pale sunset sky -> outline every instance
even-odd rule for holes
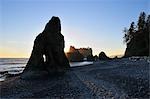
[[[140,12],[144,11],[146,14],[149,13],[150,0],[0,0],[0,57],[19,57],[17,58],[24,57],[29,58],[32,50],[34,40],[38,34],[42,32],[46,24],[51,18],[53,16],[57,16],[60,18],[62,27],[62,33],[65,38],[65,52],[69,51],[70,44],[77,48],[84,47],[91,47],[93,50],[93,55],[98,55],[103,50],[108,56],[117,55],[123,55],[125,50],[126,46],[123,42],[123,32],[124,27],[129,27],[132,21],[137,22]]]

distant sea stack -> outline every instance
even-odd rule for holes
[[[78,49],[73,46],[70,46],[70,49],[68,53],[66,53],[67,57],[71,63],[72,62],[82,61],[86,60],[89,61],[93,60],[92,49],[93,48],[80,48]]]
[[[39,34],[36,38],[34,42],[34,44],[33,48],[32,53],[26,66],[25,70],[23,71],[22,78],[26,79],[27,78],[34,78],[45,75],[50,74],[64,73],[69,67],[70,67],[69,62],[64,52],[64,46],[65,44],[64,37],[61,33],[61,26],[60,19],[57,17],[53,16],[50,21],[46,24],[45,28],[42,33]]]
[[[99,60],[109,60],[110,59],[104,52],[100,52],[99,56]]]

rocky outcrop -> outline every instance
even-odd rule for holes
[[[76,49],[72,46],[70,46],[70,49],[68,53],[66,53],[66,55],[69,61],[72,62],[76,62],[83,61],[84,56]]]
[[[63,73],[70,67],[69,62],[65,55],[64,50],[64,37],[61,33],[61,28],[60,19],[57,17],[52,17],[50,21],[46,24],[44,31],[37,36],[34,42],[33,50],[25,69],[22,75],[22,78],[27,78],[38,77],[43,75],[59,73]]]
[[[99,55],[99,60],[108,60],[111,59],[107,56],[106,55],[104,52],[101,52]]]
[[[78,49],[73,46],[70,46],[70,49],[68,53],[66,53],[67,57],[68,58],[70,62],[74,62],[77,61],[75,62],[82,61],[86,61],[84,60],[89,61],[93,61],[94,59],[92,53],[92,48],[87,47],[89,48],[80,48]]]

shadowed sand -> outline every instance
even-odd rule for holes
[[[4,98],[50,98],[48,97],[55,98],[83,98],[81,99],[88,98],[120,98],[128,98],[126,97],[133,98],[148,98],[149,96],[149,63],[143,60],[139,61],[132,61],[125,59],[120,59],[116,60],[96,62],[92,65],[85,66],[79,67],[74,67],[72,68],[63,75],[51,76],[36,80],[21,80],[19,76],[8,79],[4,82],[1,82],[1,97]]]

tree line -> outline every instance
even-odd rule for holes
[[[124,31],[124,38],[123,36],[124,42],[127,46],[125,53],[125,57],[134,56],[149,56],[149,42],[150,26],[150,15],[146,15],[146,13],[145,12],[141,12],[138,19],[137,24],[134,23],[136,22],[131,22],[130,27],[128,28],[124,28],[123,33]]]

